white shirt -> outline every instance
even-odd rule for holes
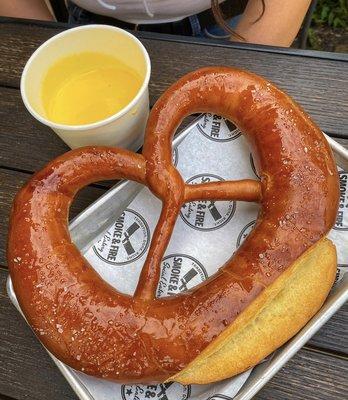
[[[183,19],[185,17],[199,13],[211,7],[211,0],[73,0],[76,5],[93,13],[116,18],[128,22],[136,24],[150,24],[171,22]]]

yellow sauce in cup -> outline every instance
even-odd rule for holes
[[[70,125],[81,125],[93,123],[109,117],[115,114],[129,104],[136,95],[142,84],[143,78],[135,71],[115,57],[101,53],[93,52],[82,52],[58,60],[50,67],[42,82],[41,93],[42,102],[47,118],[53,122]]]

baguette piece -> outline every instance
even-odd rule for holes
[[[255,299],[236,319],[232,324],[228,327],[183,370],[168,379],[183,384],[205,384],[228,378],[244,371],[258,363],[297,333],[320,308],[327,296],[334,282],[337,266],[336,249],[331,241],[325,238],[312,246]]]

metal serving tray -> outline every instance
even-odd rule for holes
[[[320,329],[343,304],[348,298],[348,272],[343,277],[333,289],[322,308],[307,324],[300,332],[264,362],[255,367],[237,394],[233,397],[229,397],[226,393],[209,395],[207,400],[248,400],[252,398],[316,332]],[[115,219],[115,213],[123,211],[139,192],[141,185],[124,180],[112,188],[80,214],[71,222],[69,227],[72,238],[83,255],[97,239],[101,237]],[[72,388],[81,400],[95,400],[91,393],[75,372],[49,353],[53,360]],[[348,171],[348,151],[332,139],[326,136],[335,156],[337,163],[344,171]],[[197,122],[197,120],[175,137],[173,144],[174,148],[188,135]],[[10,277],[8,277],[7,284],[8,295],[15,306],[21,312]],[[114,400],[119,400],[116,396]]]

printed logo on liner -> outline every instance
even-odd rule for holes
[[[114,265],[124,265],[133,262],[141,257],[147,250],[150,240],[150,231],[147,223],[143,217],[138,213],[130,209],[126,209],[112,226],[100,240],[93,246],[93,250],[98,257],[109,264]]]
[[[163,258],[161,268],[161,274],[157,290],[157,297],[162,297],[171,296],[181,292],[183,292],[195,286],[204,281],[208,278],[208,274],[202,264],[194,258],[190,256],[182,254],[173,254]]]
[[[191,393],[191,389],[190,385],[187,386],[183,386],[177,383],[171,382],[155,385],[122,385],[121,390],[122,400],[144,400],[148,399],[163,400],[187,400]]]
[[[338,230],[348,231],[348,172],[344,171],[339,172],[340,183],[339,192],[340,190],[339,201],[339,206],[335,224],[333,229]]]
[[[348,273],[348,265],[346,264],[338,264],[337,267],[336,277],[335,278],[334,285],[343,278],[344,274]]]
[[[203,231],[209,231],[218,229],[230,221],[234,214],[235,213],[236,205],[235,201],[214,201],[207,200],[203,201],[194,201],[184,204],[180,212],[180,216],[186,224],[195,229]],[[189,184],[199,184],[220,181],[224,181],[224,179],[216,175],[210,174],[199,174],[189,179],[186,183]]]
[[[255,220],[250,222],[242,229],[237,238],[236,247],[237,248],[243,243],[246,238],[250,233],[254,227],[256,222]]]
[[[241,136],[241,131],[230,121],[225,119],[220,116],[208,113],[203,116],[201,120],[197,124],[197,128],[203,135],[211,140],[219,142],[226,142],[234,140]]]

